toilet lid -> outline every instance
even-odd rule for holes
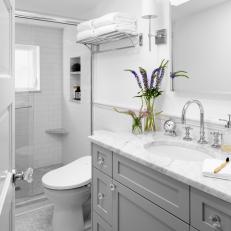
[[[42,182],[45,187],[50,189],[61,190],[78,188],[86,185],[90,183],[91,181],[91,156],[86,156],[78,159],[64,166],[49,172],[42,177]]]

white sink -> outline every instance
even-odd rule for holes
[[[211,158],[211,154],[210,156],[203,147],[200,147],[196,144],[187,144],[178,142],[160,141],[155,141],[144,145],[144,148],[149,152],[153,154],[161,157],[170,158],[174,160],[193,161],[202,161],[208,158]]]

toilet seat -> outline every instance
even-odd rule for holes
[[[86,156],[78,159],[64,166],[49,172],[42,177],[42,182],[44,186],[45,187],[49,189],[59,190],[63,190],[79,188],[84,186],[90,183],[91,181],[91,156]]]

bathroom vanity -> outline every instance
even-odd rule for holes
[[[117,134],[110,132],[102,131],[91,137],[93,165],[92,177],[93,231],[183,231],[231,231],[231,183],[227,181],[207,178],[201,176],[201,165],[202,161],[198,160],[188,161],[185,159],[178,159],[156,156],[154,152],[147,151],[144,144],[154,141],[155,137],[149,136],[150,137],[140,136],[139,138],[128,134]]]

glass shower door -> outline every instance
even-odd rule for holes
[[[29,93],[16,93],[15,98],[15,165],[17,169],[24,171],[30,167],[33,168],[33,141],[34,119],[33,98],[33,94]],[[17,181],[16,184],[16,203],[22,201],[29,199],[33,194],[33,183],[29,184],[23,181]]]

